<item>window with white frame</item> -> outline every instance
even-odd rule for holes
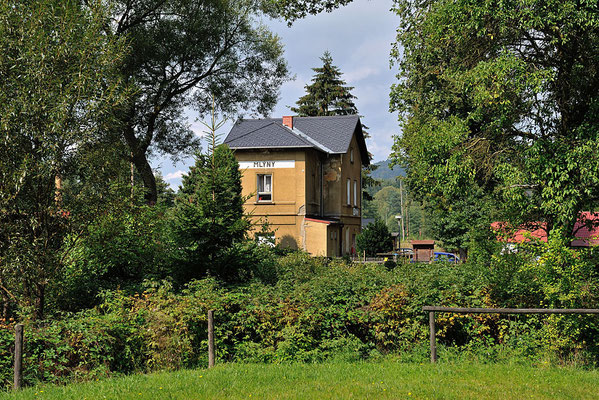
[[[272,175],[268,174],[258,174],[257,177],[258,178],[257,185],[257,198],[259,202],[272,202]]]
[[[354,180],[353,195],[353,203],[354,207],[357,207],[357,192],[358,194],[357,187],[357,180]]]
[[[346,188],[347,194],[346,192],[347,205],[351,205],[351,181],[348,177],[347,182]]]
[[[350,148],[350,162],[353,163],[354,163],[354,149],[352,148]]]

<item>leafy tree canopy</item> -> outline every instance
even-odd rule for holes
[[[149,203],[155,203],[157,199],[156,182],[147,158],[152,154],[164,154],[176,157],[189,152],[196,147],[196,139],[185,119],[185,109],[194,109],[200,116],[208,113],[212,106],[211,97],[215,97],[218,110],[224,113],[236,113],[240,110],[251,110],[265,116],[276,103],[280,84],[288,78],[287,65],[283,58],[283,49],[278,37],[256,21],[260,3],[252,0],[149,0],[145,1],[115,0],[111,24],[107,25],[109,35],[126,38],[130,47],[129,55],[121,71],[123,78],[137,88],[137,94],[121,112],[123,138],[130,149],[130,155],[148,191],[146,198]]]
[[[354,0],[264,0],[262,6],[267,13],[274,17],[283,17],[290,25],[298,19],[301,19],[311,14],[318,14],[324,11],[328,12],[350,3]]]
[[[43,317],[47,284],[57,275],[68,247],[62,245],[69,231],[76,237],[83,231],[88,220],[109,207],[112,190],[120,184],[115,177],[113,157],[121,155],[122,148],[110,133],[115,123],[113,116],[114,107],[125,103],[128,96],[115,68],[124,60],[124,42],[102,33],[106,18],[100,1],[90,1],[85,8],[76,0],[7,1],[0,3],[0,259],[0,285],[5,315],[8,304],[35,311],[35,317]]]
[[[516,222],[544,221],[555,236],[569,237],[579,211],[594,208],[599,197],[599,9],[596,2],[518,0],[505,2],[464,0],[421,2],[397,0],[396,11],[401,18],[393,57],[400,67],[399,82],[392,87],[391,109],[399,111],[404,134],[395,143],[393,155],[407,166],[410,186],[433,207],[449,212],[461,200],[466,204],[485,202],[503,204],[503,215]]]

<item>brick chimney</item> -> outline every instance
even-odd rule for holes
[[[287,126],[288,128],[293,129],[293,116],[283,116],[283,120],[282,121],[283,125]]]

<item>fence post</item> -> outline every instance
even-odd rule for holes
[[[22,366],[23,344],[23,325],[18,323],[15,327],[15,337],[14,360],[14,389],[17,390],[21,388],[22,384]]]
[[[215,359],[214,336],[214,317],[213,319],[214,310],[209,310],[208,313],[208,367],[210,368],[214,367],[215,363]]]
[[[429,319],[430,341],[430,347],[431,359],[431,363],[435,363],[437,359],[436,344],[436,340],[435,317],[435,312],[431,311],[430,313],[429,311]]]

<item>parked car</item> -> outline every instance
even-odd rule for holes
[[[399,248],[394,251],[394,254],[401,257],[405,257],[409,258],[413,257],[414,253],[413,249],[409,248]]]
[[[460,262],[460,260],[458,256],[452,253],[444,252],[434,252],[434,262],[445,262],[456,263]]]

